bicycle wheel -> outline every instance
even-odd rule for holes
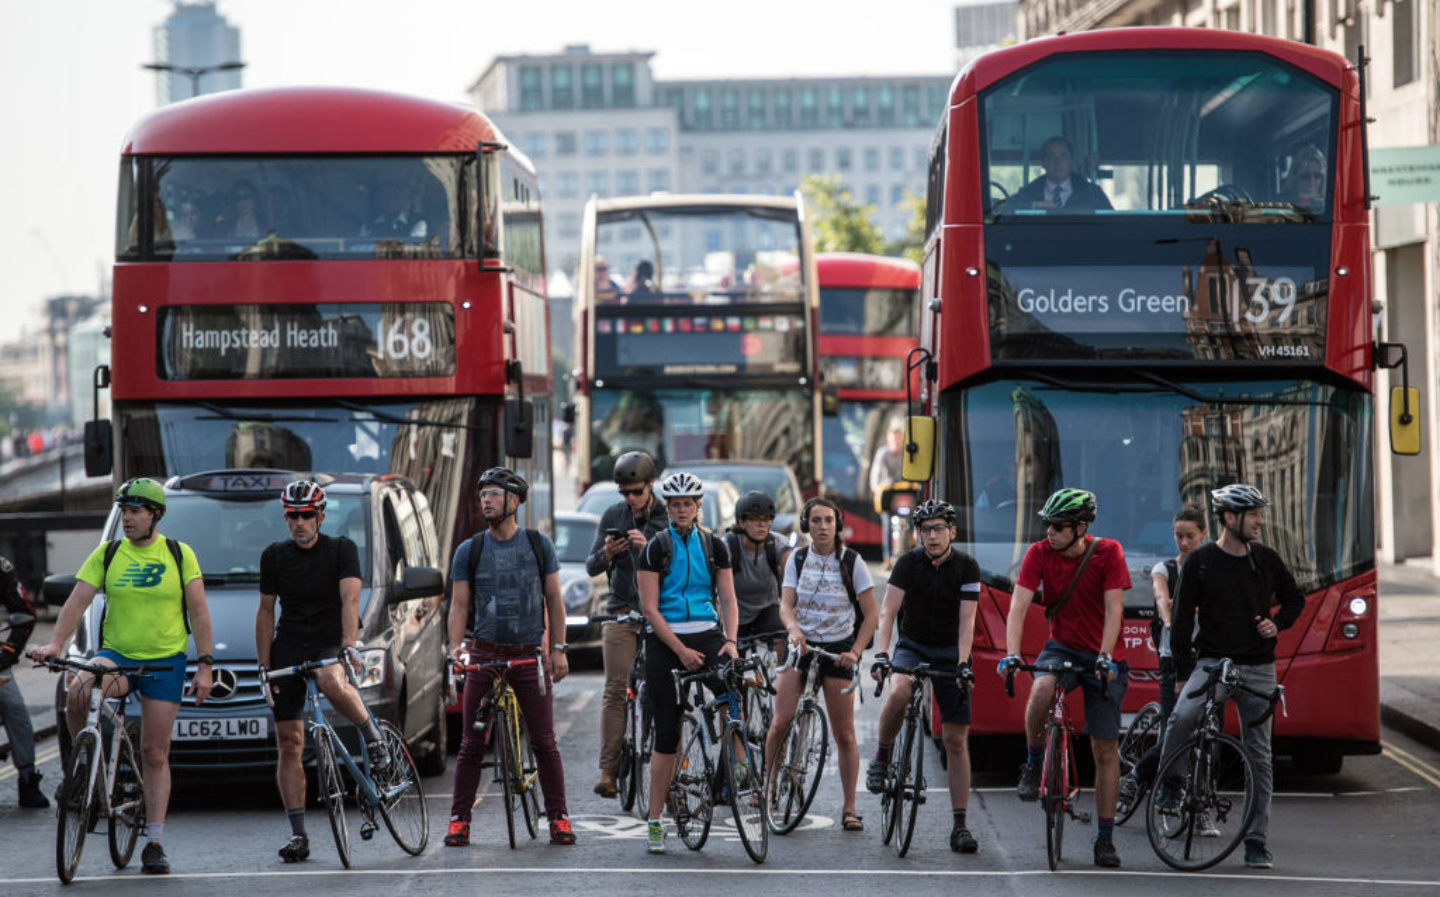
[[[425,850],[428,840],[428,810],[418,771],[399,731],[387,720],[379,723],[391,761],[391,766],[385,775],[377,777],[375,785],[380,794],[380,811],[386,825],[397,844],[410,855],[419,855]]]
[[[746,737],[750,744],[752,757],[763,765],[769,760],[764,755],[764,746],[773,718],[773,697],[765,687],[763,674],[757,670],[746,675],[756,679],[745,689],[744,710],[746,725]]]
[[[1058,728],[1052,727],[1048,730],[1044,761],[1041,799],[1045,817],[1047,857],[1050,870],[1055,871],[1062,856],[1064,825],[1068,798],[1063,739],[1064,735]]]
[[[634,768],[633,776],[635,792],[634,814],[643,821],[648,817],[650,784],[650,763],[654,745],[654,736],[651,712],[645,700],[643,686],[637,697],[640,704],[640,718],[635,753],[633,758]]]
[[[128,739],[121,739],[114,784],[111,795],[108,839],[111,859],[117,869],[124,869],[131,859],[139,832],[145,825],[145,808],[141,769],[132,744]]]
[[[1147,830],[1152,847],[1162,860],[1177,870],[1192,871],[1207,869],[1225,859],[1242,841],[1255,811],[1255,769],[1239,740],[1227,734],[1211,736],[1201,734],[1159,769],[1156,788],[1147,805]],[[1177,799],[1171,812],[1161,794],[1165,791]],[[1175,783],[1168,790],[1157,784],[1169,781]]]
[[[495,778],[501,783],[501,798],[506,820],[508,841],[512,850],[516,847],[515,826],[515,815],[519,808],[519,794],[515,789],[516,781],[512,773],[516,760],[512,756],[513,745],[511,740],[509,716],[505,709],[496,706],[491,723],[492,728],[490,733],[494,746]]]
[[[671,786],[671,798],[677,828],[685,845],[692,850],[700,850],[707,840],[712,819],[712,795],[711,786],[713,774],[697,719],[691,713],[681,716],[680,735],[680,751],[676,757],[676,764]]]
[[[351,857],[344,803],[345,799],[344,786],[330,729],[314,729],[312,733],[315,749],[317,788],[322,804],[327,811],[336,847],[344,867],[348,869],[351,865]]]
[[[767,771],[767,787],[769,826],[777,834],[786,834],[794,830],[806,815],[818,790],[828,753],[828,725],[824,715],[814,703],[806,703],[800,710],[784,732]]]
[[[1119,743],[1119,756],[1122,774],[1131,773],[1144,755],[1156,742],[1159,736],[1162,721],[1159,703],[1151,701],[1142,707],[1125,731]]]
[[[58,876],[62,883],[70,883],[77,869],[94,804],[94,768],[98,762],[100,745],[95,731],[83,731],[75,738],[70,750],[71,768],[61,790],[57,811],[56,859]]]
[[[1141,782],[1133,802],[1126,804],[1122,801],[1117,802],[1117,807],[1115,821],[1116,825],[1122,825],[1129,820],[1140,806],[1144,805],[1151,787],[1151,782]]]
[[[620,754],[616,775],[616,781],[619,801],[623,811],[630,812],[634,807],[636,795],[635,768],[636,733],[637,723],[635,716],[635,696],[633,690],[629,690],[624,708],[625,721]]]
[[[906,721],[904,738],[905,754],[902,760],[902,774],[897,781],[896,842],[899,856],[905,857],[911,845],[918,813],[918,806],[925,801],[926,782],[923,772],[924,751],[926,739],[918,724],[918,720],[911,718]]]
[[[538,833],[539,807],[538,797],[540,789],[538,777],[538,765],[535,760],[526,723],[521,714],[515,732],[518,763],[514,772],[517,777],[515,790],[519,797],[519,801],[527,830],[532,840],[536,838]]]
[[[882,844],[888,846],[891,842],[896,829],[896,820],[901,808],[897,801],[897,790],[895,786],[901,764],[901,757],[905,754],[904,743],[905,732],[903,727],[892,747],[891,758],[887,768],[887,774],[885,786],[880,795],[881,807],[881,832]]]
[[[764,802],[764,781],[747,740],[745,728],[737,721],[731,721],[724,729],[721,742],[720,761],[730,793],[733,818],[745,851],[755,863],[764,863],[768,850],[768,830]],[[741,753],[736,750],[737,741],[741,746]]]

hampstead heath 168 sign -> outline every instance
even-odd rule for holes
[[[454,375],[455,367],[455,329],[453,308],[443,303],[354,303],[303,305],[185,306],[163,309],[158,320],[159,341],[158,375],[166,380],[429,377]]]

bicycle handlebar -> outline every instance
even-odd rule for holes
[[[586,618],[587,623],[623,623],[633,625],[642,625],[645,621],[643,614],[637,611],[630,611],[623,614],[601,614],[591,615]]]
[[[937,667],[927,663],[922,663],[914,667],[906,668],[897,666],[887,661],[884,665],[886,670],[886,677],[877,682],[874,697],[878,698],[883,690],[885,679],[891,674],[909,675],[913,678],[942,678],[948,676],[956,676],[959,671],[957,667]]]
[[[785,661],[775,670],[776,674],[787,672],[798,667],[800,651],[791,642]],[[803,653],[816,655],[831,662],[838,663],[840,655],[807,643]],[[861,668],[858,661],[851,669],[851,684],[846,688],[842,690],[842,695],[849,695],[857,690],[861,683]]]
[[[150,673],[171,671],[174,667],[170,664],[139,664],[108,666],[55,656],[51,656],[42,661],[37,662],[37,666],[44,666],[54,672],[60,672],[67,668],[91,673],[98,676],[123,674],[141,678],[150,678]]]
[[[1069,661],[1064,661],[1060,663],[1042,664],[1020,664],[1006,668],[1006,684],[1005,688],[1007,697],[1013,698],[1015,693],[1014,688],[1014,677],[1017,672],[1046,673],[1058,676],[1065,673],[1076,672],[1074,673],[1094,672],[1093,668],[1089,668]],[[1101,693],[1103,700],[1109,701],[1108,685]]]
[[[1282,715],[1289,717],[1284,695],[1285,686],[1277,684],[1274,690],[1268,693],[1252,687],[1240,680],[1238,666],[1231,658],[1224,659],[1201,667],[1209,674],[1204,684],[1186,693],[1186,697],[1192,699],[1207,695],[1219,684],[1223,684],[1232,689],[1239,689],[1268,702],[1269,706],[1256,720],[1247,723],[1247,726],[1261,725],[1274,715],[1277,704],[1281,707]]]
[[[507,660],[497,660],[478,663],[454,663],[454,668],[457,673],[463,673],[487,669],[501,671],[502,675],[512,669],[534,666],[541,671],[537,678],[539,693],[543,698],[547,691],[543,669],[542,651],[537,651],[534,655]]]

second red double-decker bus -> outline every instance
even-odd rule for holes
[[[540,200],[534,170],[485,117],[463,107],[369,90],[298,88],[228,92],[164,108],[133,127],[122,153],[113,310],[113,386],[114,458],[117,478],[172,475],[231,468],[404,474],[427,494],[440,533],[439,557],[476,529],[469,498],[479,469],[510,463],[532,482],[531,497],[522,510],[531,526],[549,526],[551,453],[524,446],[526,429],[548,434],[550,380]]]
[[[840,503],[845,513],[847,545],[880,547],[883,536],[870,481],[871,463],[884,445],[889,425],[902,423],[906,410],[905,359],[917,342],[920,267],[907,260],[859,253],[817,253],[816,260],[820,306],[819,347],[822,384],[827,391],[834,390],[839,400],[838,414],[823,418],[822,438],[825,492]]]
[[[1362,84],[1358,70],[1337,55],[1298,43],[1219,30],[1126,28],[1042,39],[987,54],[960,73],[932,148],[922,341],[935,357],[929,404],[936,416],[934,491],[958,507],[960,544],[980,561],[985,583],[975,641],[976,669],[991,668],[1003,653],[1009,594],[1026,547],[1044,536],[1038,509],[1059,486],[1087,488],[1099,497],[1094,532],[1122,542],[1132,574],[1121,648],[1132,667],[1129,712],[1156,695],[1156,658],[1148,638],[1152,565],[1175,554],[1171,517],[1186,502],[1209,509],[1209,490],[1233,482],[1251,482],[1273,500],[1262,539],[1279,552],[1307,595],[1305,613],[1278,639],[1277,674],[1287,689],[1289,716],[1275,719],[1275,747],[1311,772],[1337,770],[1346,754],[1379,751],[1374,510],[1374,379]],[[1023,702],[1006,700],[999,686],[975,690],[974,733],[1020,733]],[[1026,628],[1025,654],[1038,652],[1047,629],[1038,604]]]

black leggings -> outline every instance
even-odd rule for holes
[[[654,750],[662,754],[675,754],[679,739],[679,702],[672,671],[683,668],[678,657],[654,632],[647,634],[646,675],[646,692],[650,700],[655,733]],[[714,629],[692,634],[676,634],[680,641],[687,647],[704,653],[707,667],[715,667],[720,661],[720,650],[726,645],[721,628]],[[725,689],[718,675],[705,684],[717,694]]]

